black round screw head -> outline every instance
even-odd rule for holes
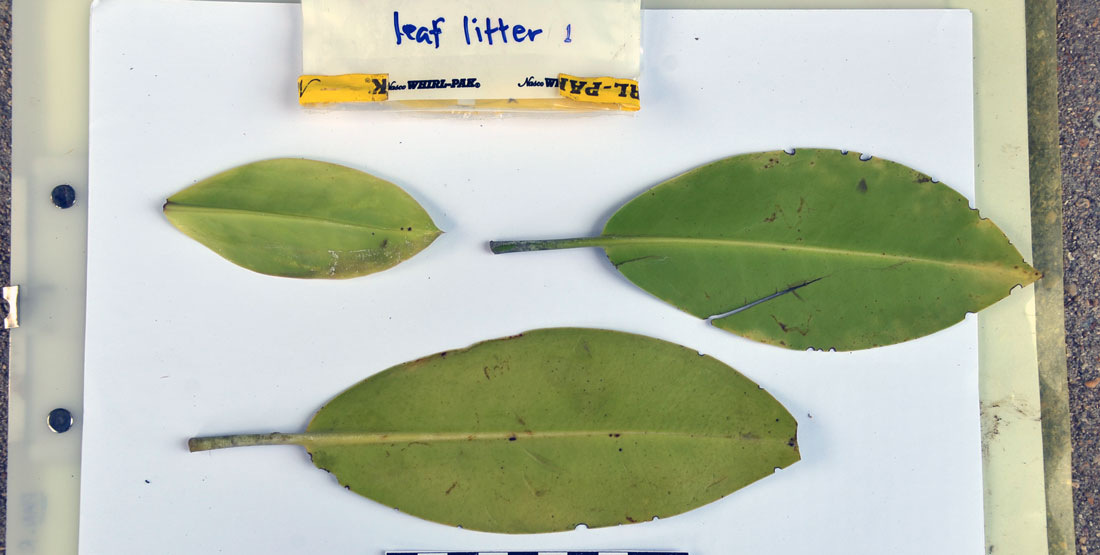
[[[64,184],[54,187],[51,193],[51,198],[54,205],[60,208],[65,209],[72,207],[75,203],[76,197],[76,193],[73,187],[67,184]]]
[[[47,422],[50,429],[57,433],[63,433],[67,431],[72,427],[74,420],[71,414],[67,409],[62,408],[58,408],[51,411],[48,416]]]

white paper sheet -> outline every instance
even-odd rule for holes
[[[634,117],[455,119],[350,111],[310,114],[299,109],[293,84],[300,64],[298,7],[284,4],[101,0],[93,9],[91,37],[91,140],[88,305],[80,539],[81,553],[379,553],[384,549],[494,550],[655,548],[716,555],[733,553],[972,554],[983,550],[975,320],[909,343],[854,353],[794,352],[758,344],[718,330],[644,293],[617,274],[597,249],[491,256],[485,244],[490,239],[562,237],[597,233],[611,212],[641,191],[684,170],[728,155],[789,147],[847,148],[895,160],[943,180],[973,199],[970,13],[957,11],[647,11],[644,15],[644,108]],[[611,328],[671,340],[717,357],[763,385],[798,418],[802,461],[717,502],[673,518],[629,526],[522,537],[472,532],[419,520],[346,491],[296,447],[267,447],[189,454],[184,443],[189,436],[234,432],[298,431],[323,402],[369,374],[417,357],[534,328],[569,325]],[[410,191],[447,233],[415,258],[381,274],[337,282],[278,279],[239,269],[173,229],[159,211],[165,197],[198,180],[238,164],[278,156],[303,156],[350,165],[390,180]]]

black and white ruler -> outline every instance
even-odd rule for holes
[[[568,551],[387,551],[385,555],[690,555],[686,552],[660,551],[594,551],[586,550],[578,551],[570,550]]]

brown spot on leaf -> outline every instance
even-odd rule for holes
[[[453,483],[452,483],[450,487],[445,491],[445,495],[449,495],[453,489],[457,486],[457,481]]]
[[[868,189],[867,183],[866,183],[865,179],[860,179],[860,180],[857,186],[857,190],[861,193],[866,193]]]
[[[803,336],[807,335],[809,330],[808,327],[809,322],[808,320],[806,326],[802,327],[794,326],[790,326],[778,320],[775,315],[770,315],[784,333],[789,333],[793,331],[798,333]]]

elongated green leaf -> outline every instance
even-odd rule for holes
[[[315,415],[305,434],[249,435],[191,439],[191,451],[243,445],[295,443],[307,447],[316,465],[331,472],[351,490],[416,516],[469,529],[508,533],[548,532],[574,529],[578,524],[599,527],[674,515],[711,502],[798,460],[795,419],[772,397],[747,378],[717,360],[667,342],[626,333],[587,329],[545,329],[442,353],[391,368],[357,384],[328,403]]]
[[[432,243],[441,232],[421,206],[409,195],[391,183],[347,167],[305,159],[274,159],[247,164],[210,177],[170,197],[164,206],[165,216],[179,229],[233,263],[264,274],[302,278],[349,278],[368,274],[389,268],[414,255]]]
[[[900,164],[832,150],[799,150],[791,156],[781,151],[735,156],[701,167],[663,183],[635,198],[610,218],[601,237],[542,241],[510,241],[490,243],[495,253],[589,246],[603,247],[614,266],[634,283],[664,300],[719,327],[761,342],[797,349],[854,350],[901,342],[943,329],[1008,295],[1013,286],[1030,284],[1040,277],[995,225],[968,207],[967,200],[952,189]]]

